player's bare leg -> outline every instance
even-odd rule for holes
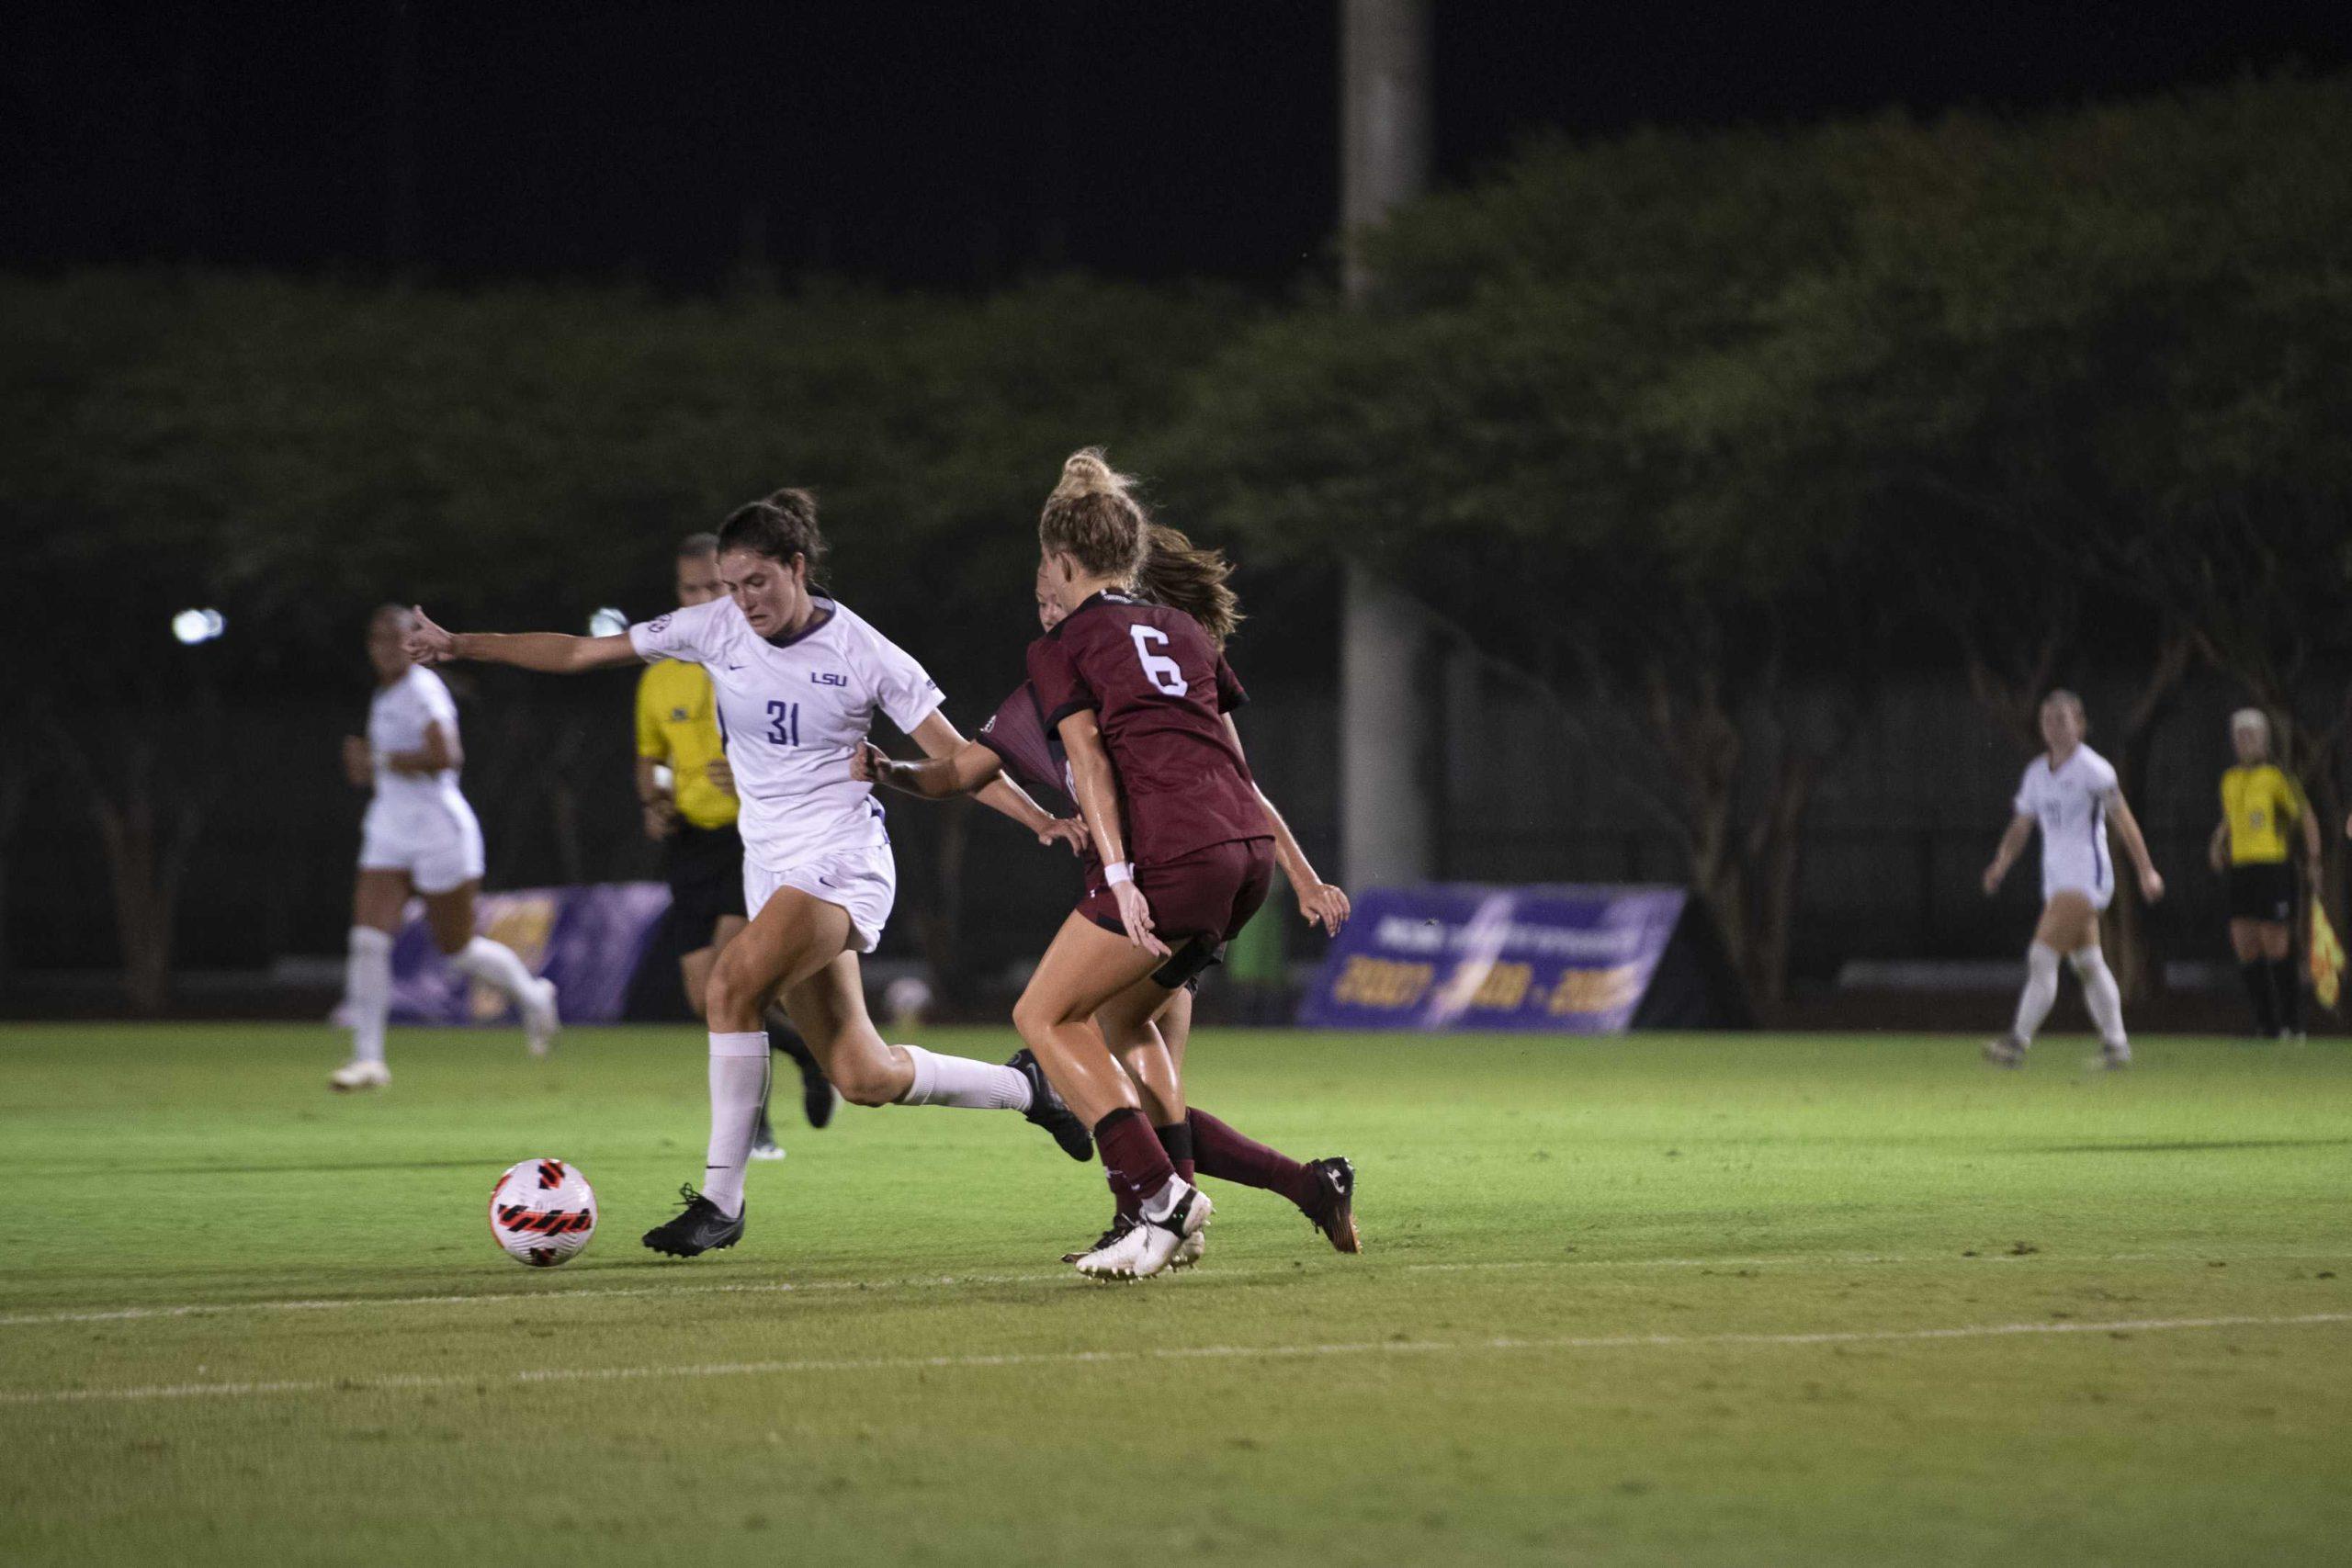
[[[1085,1158],[1091,1150],[1083,1128],[1037,1076],[1014,1066],[986,1063],[884,1041],[869,1016],[855,953],[843,951],[820,970],[788,987],[782,995],[786,1010],[826,1075],[845,1099],[861,1105],[927,1105],[1020,1111],[1075,1158]]]
[[[475,932],[477,880],[469,880],[451,889],[424,895],[427,924],[438,951],[462,974],[502,993],[516,1007],[525,1029],[526,1046],[533,1056],[545,1056],[558,1032],[557,990],[551,980],[535,978],[514,950]]]
[[[2018,1066],[2055,1000],[2058,986],[2058,966],[2062,959],[2098,942],[2097,911],[2086,893],[2064,887],[2052,895],[2042,912],[2028,953],[2028,978],[2022,989],[2011,1032],[1984,1046],[1987,1058],[2001,1066]]]
[[[1157,969],[1161,958],[1073,912],[1049,946],[1013,1011],[1016,1027],[1073,1111],[1091,1125],[1105,1165],[1135,1198],[1143,1224],[1079,1262],[1080,1272],[1104,1279],[1144,1279],[1163,1269],[1183,1239],[1207,1224],[1213,1208],[1195,1188],[1178,1174],[1144,1115],[1139,1093],[1094,1021],[1100,1009]]]
[[[743,1235],[745,1174],[769,1080],[769,1049],[761,1016],[773,995],[820,972],[842,954],[852,931],[845,911],[787,888],[771,897],[754,919],[717,956],[702,994],[709,1032],[708,1079],[710,1125],[703,1188],[682,1187],[684,1207],[678,1215],[645,1234],[643,1244],[654,1251],[683,1258],[732,1247]]]
[[[1193,1180],[1189,1128],[1185,1123],[1179,1070],[1156,1023],[1156,1015],[1167,1007],[1171,995],[1147,976],[1095,1014],[1098,1028],[1136,1089],[1141,1109],[1179,1176],[1188,1182]],[[1136,1201],[1124,1183],[1106,1168],[1105,1177],[1114,1202],[1114,1213],[1105,1230],[1091,1242],[1062,1256],[1062,1262],[1072,1263],[1115,1242],[1137,1222]],[[1206,1246],[1203,1232],[1188,1236],[1170,1261],[1171,1269],[1188,1267],[1198,1261]]]
[[[830,1120],[836,1096],[811,1055],[778,1010],[772,1006],[763,1017],[770,1048],[790,1057],[802,1073],[805,1110],[812,1126],[822,1127]],[[708,1025],[706,1002],[709,977],[718,955],[749,924],[743,917],[729,914],[715,919],[709,942],[680,957],[682,987],[693,1012]],[[775,1137],[768,1104],[763,1100],[750,1157],[759,1160],[784,1159],[786,1152]]]

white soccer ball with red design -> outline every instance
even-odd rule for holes
[[[490,1229],[502,1248],[516,1260],[537,1268],[560,1265],[584,1249],[594,1235],[597,1215],[594,1194],[583,1173],[562,1160],[545,1158],[520,1162],[504,1172],[493,1188],[489,1207]]]

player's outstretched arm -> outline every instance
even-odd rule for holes
[[[1307,922],[1321,925],[1328,934],[1336,935],[1351,915],[1351,905],[1343,888],[1321,881],[1289,826],[1270,798],[1253,783],[1253,787],[1276,840],[1277,859],[1298,900],[1301,915]],[[1235,720],[1228,712],[1222,721],[1238,752],[1246,756]]]
[[[1996,894],[2012,864],[2022,852],[2034,828],[2036,819],[2031,815],[2020,814],[2014,817],[1997,846],[1996,855],[1983,875],[1983,889],[1988,898]]]
[[[1075,852],[1080,848],[1076,826],[1057,820],[1001,772],[1001,760],[988,748],[966,741],[950,721],[935,710],[915,728],[911,738],[928,753],[928,761],[914,767],[934,767],[945,763],[948,783],[967,775],[976,780],[943,793],[973,793],[976,798],[1030,830],[1041,844],[1067,841]],[[981,758],[960,761],[966,752],[979,752]]]
[[[2108,799],[2113,830],[2132,860],[2137,872],[2143,898],[2152,903],[2161,900],[2165,891],[2164,880],[2154,868],[2142,829],[2119,789],[2109,793]]]
[[[413,625],[403,645],[411,659],[428,666],[459,660],[498,663],[546,673],[571,673],[645,662],[628,634],[587,637],[544,632],[511,634],[450,632],[431,621],[420,606],[413,610]]]
[[[896,761],[869,741],[853,756],[852,776],[865,782],[925,799],[943,799],[975,792],[1001,774],[1001,761],[993,750],[975,742],[966,742],[949,755],[927,757],[919,761]]]

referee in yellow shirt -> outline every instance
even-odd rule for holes
[[[2208,851],[2213,866],[2227,876],[2230,939],[2254,1010],[2258,1033],[2265,1038],[2297,1039],[2301,1036],[2301,984],[2292,954],[2296,888],[2290,860],[2288,824],[2299,826],[2307,876],[2315,881],[2321,849],[2318,823],[2294,782],[2270,761],[2270,725],[2262,710],[2245,707],[2231,716],[2231,736],[2239,764],[2224,772],[2221,786],[2222,815]]]
[[[736,823],[739,807],[717,717],[712,682],[701,666],[671,659],[649,664],[640,677],[636,702],[636,782],[648,836],[665,844],[673,920],[684,948],[680,963],[684,993],[697,1017],[704,1015],[706,988],[718,953],[747,924],[742,876],[743,849]],[[766,1025],[771,1048],[793,1058],[802,1073],[805,1111],[813,1127],[828,1123],[836,1100],[833,1089],[797,1032],[772,1009]],[[680,605],[702,604],[719,596],[716,534],[698,533],[681,542],[676,562],[676,591]],[[781,1158],[763,1106],[752,1152],[755,1157]]]

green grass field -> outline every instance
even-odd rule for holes
[[[395,1032],[390,1091],[339,1100],[322,1087],[340,1039],[315,1028],[0,1030],[0,1562],[1033,1563],[1164,1555],[1247,1563],[2343,1561],[2352,1536],[2352,1052],[2151,1039],[2131,1076],[2086,1076],[2082,1040],[2048,1041],[2021,1075],[1985,1068],[1961,1039],[1648,1038],[1614,1042],[1216,1033],[1194,1047],[1197,1101],[1298,1155],[1356,1159],[1365,1255],[1339,1258],[1280,1200],[1221,1186],[1207,1261],[1193,1273],[1125,1289],[1083,1284],[1055,1259],[1101,1225],[1102,1184],[1012,1115],[846,1108],[823,1134],[786,1122],[789,1160],[753,1171],[746,1243],[692,1263],[654,1259],[635,1240],[701,1162],[703,1044],[692,1031],[577,1031],[543,1064],[509,1034]],[[494,1249],[482,1213],[496,1172],[537,1154],[577,1161],[598,1185],[604,1224],[589,1253],[561,1270],[525,1270]],[[1001,1056],[1009,1036],[936,1031],[932,1044]]]

